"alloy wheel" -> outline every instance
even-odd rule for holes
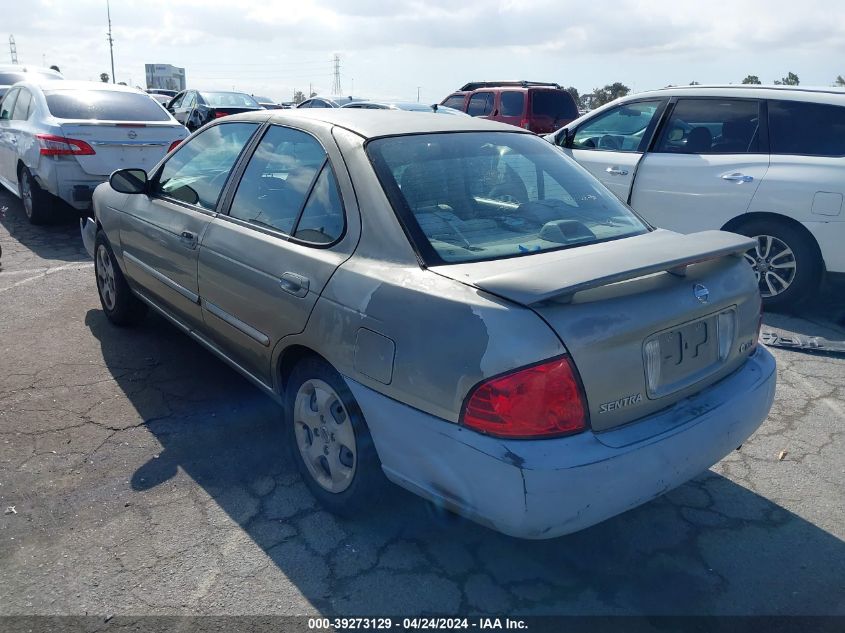
[[[349,416],[340,398],[333,388],[323,381],[314,379],[303,382],[295,396],[293,421],[298,450],[309,473],[322,488],[332,493],[341,493],[349,487],[355,475],[357,461],[355,433]]]
[[[98,290],[107,309],[113,310],[116,303],[115,274],[110,255],[104,245],[100,244],[97,250],[97,255],[95,264],[97,280]]]
[[[28,218],[31,218],[33,208],[31,180],[27,173],[21,173],[20,187],[20,191],[25,213]]]
[[[796,258],[792,249],[784,242],[776,237],[768,235],[756,235],[757,245],[745,253],[745,257],[754,270],[761,294],[764,298],[773,297],[786,291],[792,284],[795,279],[797,268]]]

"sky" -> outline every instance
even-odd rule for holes
[[[794,71],[804,85],[830,85],[838,75],[845,75],[845,3],[840,0],[612,0],[578,1],[548,0],[111,0],[116,80],[144,87],[144,63],[168,63],[185,68],[189,88],[238,90],[283,101],[292,100],[294,89],[331,94],[334,55],[339,54],[342,93],[371,98],[439,101],[467,81],[483,79],[521,79],[556,82],[586,92],[619,80],[636,92],[672,84],[705,83],[738,83],[750,73],[768,84]],[[111,73],[107,35],[106,0],[0,0],[0,63],[9,63],[8,36],[15,36],[19,62],[32,65],[57,64],[68,79],[97,80],[101,72]]]

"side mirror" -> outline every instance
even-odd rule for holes
[[[569,128],[564,127],[558,132],[555,138],[555,144],[561,147],[566,147],[570,138]]]
[[[120,193],[131,194],[138,194],[146,192],[147,182],[147,175],[145,171],[141,169],[123,169],[114,172],[110,177],[109,182],[111,187],[116,191]]]

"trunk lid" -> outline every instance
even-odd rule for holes
[[[714,230],[685,236],[661,229],[644,235],[554,252],[493,261],[433,267],[433,271],[530,308],[555,331],[569,352],[584,384],[593,431],[600,432],[642,418],[696,392],[734,371],[754,349],[759,319],[760,298],[752,271],[741,256],[754,243],[746,237]]]
[[[86,173],[93,176],[108,176],[115,170],[127,168],[140,168],[149,172],[167,152],[173,142],[187,137],[188,133],[184,127],[174,122],[88,121],[63,120],[60,124],[63,136],[84,141],[94,149],[94,155],[78,155],[74,156]]]

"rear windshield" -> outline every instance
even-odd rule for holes
[[[4,72],[0,71],[0,85],[11,85],[20,81],[29,80],[61,80],[64,78],[56,74],[36,71],[18,72]]]
[[[428,264],[478,261],[523,255],[615,239],[645,232],[649,229],[634,213],[584,170],[548,143],[533,135],[485,132],[418,135],[378,139],[368,143],[367,152],[392,203]]]
[[[564,119],[574,119],[578,117],[577,107],[571,95],[567,91],[553,90],[533,90],[531,96],[531,110],[533,115],[538,116],[547,116],[555,120]]]
[[[170,118],[167,112],[153,99],[145,93],[122,92],[105,90],[59,90],[54,91],[45,91],[47,106],[53,116],[62,119],[106,120],[111,121],[168,121]]]
[[[260,107],[257,101],[249,95],[241,93],[223,92],[202,92],[202,96],[206,103],[213,107],[249,107],[258,108]]]

